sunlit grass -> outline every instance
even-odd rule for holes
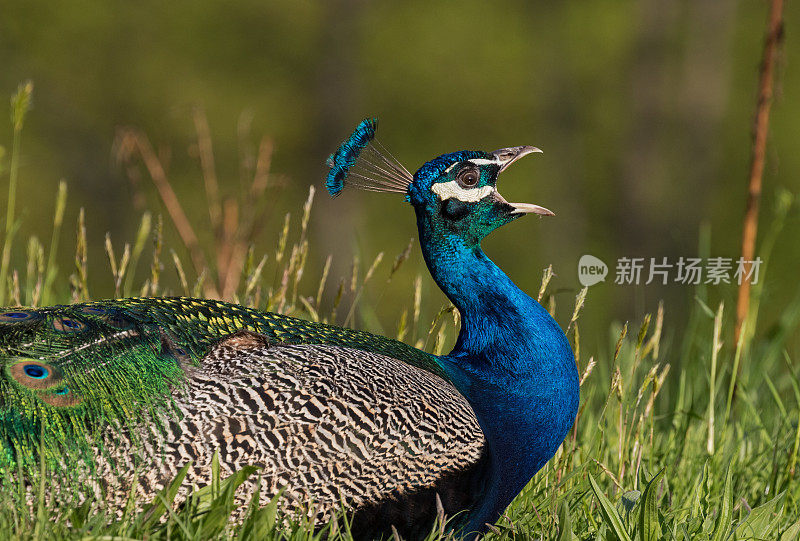
[[[782,349],[786,333],[795,331],[800,297],[788,304],[780,331],[762,336],[749,329],[738,344],[731,343],[732,313],[722,304],[710,309],[705,290],[699,289],[687,329],[663,329],[663,308],[639,322],[610,323],[607,348],[588,352],[580,339],[580,311],[592,298],[584,289],[577,297],[571,319],[560,322],[572,341],[581,375],[581,404],[575,426],[554,458],[532,480],[485,538],[489,539],[710,539],[797,539],[800,535],[800,483],[796,480],[800,434],[800,383],[794,355]],[[392,258],[377,254],[364,263],[354,260],[351,274],[337,281],[331,275],[331,258],[324,264],[319,282],[304,281],[310,246],[307,230],[314,199],[313,189],[296,219],[287,214],[274,251],[260,255],[253,247],[252,236],[220,232],[225,241],[211,246],[170,247],[164,244],[162,219],[145,212],[134,240],[120,245],[106,237],[105,249],[116,295],[219,295],[245,305],[320,321],[352,324],[369,288],[394,279],[413,247]],[[31,488],[18,479],[18,494],[33,494],[31,507],[19,507],[13,493],[0,494],[0,532],[8,539],[350,539],[346,512],[330,523],[316,523],[306,512],[283,516],[274,495],[251,494],[248,509],[237,511],[232,494],[247,476],[258,474],[256,468],[247,468],[224,480],[217,471],[211,486],[199,489],[181,506],[172,505],[185,470],[144,508],[131,504],[118,517],[93,500],[69,509],[51,507],[47,495],[45,470]],[[14,221],[13,192],[17,186],[19,145],[17,128],[10,160],[10,175],[9,214],[4,235],[0,304],[35,306],[91,299],[91,284],[87,274],[86,229],[80,212],[77,227],[74,268],[55,270],[55,255],[67,200],[66,184],[54,196],[53,235],[48,248],[33,236],[27,239],[25,268],[13,269],[8,262],[16,240],[25,239],[25,226]],[[411,304],[396,311],[396,337],[430,351],[442,352],[457,333],[458,315],[450,305],[428,315],[422,310],[420,277],[408,285]],[[555,297],[549,293],[553,270],[546,269],[537,298],[555,314]],[[444,517],[440,516],[429,539],[445,539]],[[257,221],[262,210],[242,203],[242,216]],[[146,149],[141,134],[129,135],[129,149]],[[148,276],[138,284],[133,271],[150,260]],[[178,282],[166,285],[161,274],[166,267],[174,269]],[[778,217],[784,221],[792,202],[785,194]],[[259,191],[268,173],[262,170],[253,190]],[[179,255],[187,247],[192,261],[184,262]],[[766,306],[756,303],[752,322]],[[222,209],[216,227],[226,228]],[[158,174],[158,163],[150,162],[147,169]],[[188,267],[195,269],[196,280],[188,279]],[[14,107],[27,107],[25,100],[17,99]],[[144,161],[158,158],[141,154]]]

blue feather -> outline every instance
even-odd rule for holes
[[[326,182],[326,187],[332,196],[338,195],[343,189],[347,185],[370,191],[401,193],[407,195],[413,180],[413,175],[384,148],[375,138],[375,131],[377,127],[377,119],[364,119],[352,134],[328,159],[330,169]]]
[[[377,118],[367,118],[361,122],[347,140],[343,142],[340,146],[328,159],[329,171],[326,182],[326,187],[332,196],[338,195],[342,190],[349,171],[356,163],[361,153],[374,138],[377,122]]]

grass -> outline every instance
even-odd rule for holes
[[[580,342],[580,310],[591,298],[584,289],[577,297],[571,320],[561,322],[573,344],[581,375],[581,405],[575,426],[555,457],[536,475],[485,537],[489,540],[524,539],[696,540],[765,539],[793,540],[800,538],[800,484],[797,480],[800,439],[800,376],[795,359],[782,345],[800,322],[800,294],[786,308],[774,333],[755,333],[757,314],[770,308],[759,304],[763,292],[756,288],[750,326],[736,345],[730,339],[734,315],[722,303],[711,309],[706,289],[695,290],[696,303],[685,329],[663,329],[663,308],[634,324],[609,323],[608,348],[587,352]],[[154,181],[185,246],[165,246],[162,219],[145,212],[135,239],[119,248],[107,236],[105,246],[116,295],[157,295],[169,293],[222,296],[243,304],[320,321],[353,323],[365,290],[392,280],[410,253],[411,245],[390,262],[380,253],[364,265],[354,260],[352,275],[332,285],[330,257],[325,263],[319,283],[302,282],[310,248],[307,232],[314,196],[312,189],[297,221],[286,215],[273,252],[259,255],[252,245],[266,210],[253,202],[269,180],[268,155],[260,155],[250,188],[234,210],[219,204],[212,160],[206,154],[203,168],[212,208],[210,214],[218,242],[202,247],[180,208],[180,203],[143,134],[129,132],[120,143],[122,160],[129,165],[140,159]],[[242,520],[232,523],[233,491],[256,468],[246,468],[228,479],[217,476],[211,486],[196,490],[187,504],[175,509],[172,505],[182,474],[141,511],[130,505],[120,517],[106,515],[100,504],[90,501],[74,509],[50,508],[46,496],[44,470],[36,486],[17,488],[32,493],[33,510],[17,507],[11,493],[0,494],[0,531],[5,539],[293,539],[349,539],[346,513],[328,524],[318,524],[301,513],[288,517],[280,514],[277,496],[255,493]],[[74,272],[68,273],[54,266],[68,192],[63,183],[56,195],[53,232],[48,249],[35,236],[28,239],[24,269],[10,268],[11,252],[24,230],[14,219],[14,192],[19,174],[20,135],[32,88],[23,85],[13,100],[14,145],[10,159],[9,203],[0,271],[0,303],[32,306],[90,299],[84,213],[78,217]],[[427,316],[423,313],[420,277],[407,287],[415,292],[410,304],[397,317],[396,336],[431,351],[444,351],[455,335],[459,316],[449,305]],[[775,234],[794,205],[791,194],[782,194],[761,254],[766,269]],[[538,297],[554,313],[556,300],[548,293],[553,270],[546,269]],[[196,116],[201,152],[212,152],[202,116]],[[445,517],[440,516],[428,539],[445,539]],[[149,272],[138,282],[135,271],[149,259]],[[168,284],[162,273],[170,266],[178,280]],[[244,220],[231,227],[225,212]],[[191,267],[198,278],[190,280],[185,269]],[[188,267],[178,254],[189,252]]]

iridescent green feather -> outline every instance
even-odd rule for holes
[[[384,354],[445,377],[433,356],[397,341],[361,332],[250,309],[218,301],[183,298],[136,298],[29,310],[23,309],[0,312],[0,419],[0,476],[21,466],[28,472],[38,470],[40,455],[56,468],[75,458],[87,458],[101,431],[110,423],[133,435],[135,426],[143,423],[158,423],[159,413],[168,412],[172,405],[172,392],[178,391],[188,372],[221,339],[243,329],[259,333],[276,342],[343,346]]]

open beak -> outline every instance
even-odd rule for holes
[[[542,153],[541,149],[531,146],[520,146],[500,149],[491,153],[500,164],[500,169],[498,173],[502,172],[510,165],[522,157],[532,153]],[[509,203],[495,190],[494,195],[500,203],[504,203],[512,207],[511,214],[525,214],[532,213],[544,216],[554,216],[555,214],[551,211],[538,205],[527,203]]]

